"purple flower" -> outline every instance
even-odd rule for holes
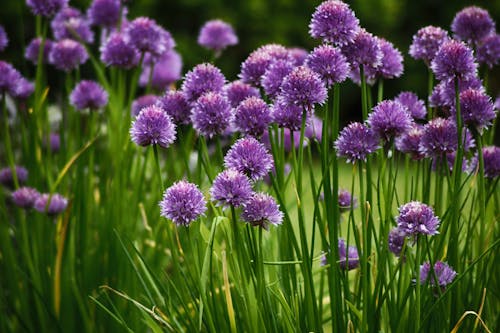
[[[272,108],[272,114],[273,120],[279,127],[288,129],[292,131],[300,131],[302,122],[302,117],[304,110],[299,106],[286,104],[282,99],[278,99],[274,104]]]
[[[61,195],[56,193],[52,195],[47,194],[40,194],[36,199],[33,205],[34,209],[42,213],[46,213],[51,216],[56,215],[65,211],[68,205],[68,200]]]
[[[261,85],[267,95],[273,99],[275,99],[279,93],[282,83],[284,79],[295,67],[293,63],[287,60],[277,60],[272,63],[266,70],[261,78]]]
[[[236,108],[240,103],[248,97],[261,97],[258,89],[250,85],[239,80],[237,80],[227,84],[224,88],[224,93],[226,97],[230,103],[232,108]]]
[[[86,18],[82,16],[81,12],[77,9],[69,6],[60,10],[51,22],[51,26],[55,40],[66,39],[72,39],[88,43],[92,43],[94,39],[94,35]]]
[[[442,81],[437,85],[435,86],[431,96],[429,100],[432,107],[445,107],[448,109],[454,107],[456,102],[455,82],[453,80],[449,81]],[[459,91],[460,93],[468,89],[485,90],[480,79],[476,77],[469,77],[467,78],[458,80]]]
[[[137,49],[129,44],[125,39],[123,35],[119,33],[112,33],[105,43],[101,46],[100,50],[101,54],[100,58],[102,62],[108,66],[113,66],[121,68],[129,69],[137,65],[139,61],[139,53]]]
[[[314,38],[321,39],[325,42],[332,43],[336,45],[343,45],[352,42],[355,37],[356,32],[359,30],[359,21],[348,5],[341,1],[330,0],[324,2],[318,6],[313,14],[309,27],[309,33]]]
[[[0,94],[4,93],[8,93],[12,96],[16,96],[16,90],[18,81],[22,78],[21,74],[10,64],[6,62],[0,60]]]
[[[214,181],[210,190],[210,194],[213,200],[217,202],[217,205],[238,207],[248,201],[253,194],[250,182],[247,176],[233,169],[227,169],[218,174]]]
[[[348,76],[350,72],[350,66],[346,58],[339,49],[328,44],[324,44],[315,48],[309,55],[306,60],[306,65],[318,74],[324,81],[327,87],[329,87],[335,83],[343,82]]]
[[[156,104],[159,100],[158,96],[150,94],[146,95],[141,96],[134,100],[131,106],[131,117],[133,118],[137,117],[142,109]],[[164,110],[165,110],[161,104],[159,106]]]
[[[370,67],[374,70],[380,65],[383,55],[377,38],[364,29],[359,29],[353,41],[343,46],[342,51],[351,65],[352,69],[357,68],[362,65],[365,69],[365,71]]]
[[[415,93],[411,92],[401,92],[395,99],[395,101],[406,107],[410,114],[414,119],[425,119],[427,113],[425,105],[423,101],[419,99]]]
[[[139,17],[128,23],[125,29],[125,34],[127,41],[141,52],[150,52],[155,55],[160,55],[167,51],[171,50],[175,44],[169,32],[158,26],[154,20],[146,17]]]
[[[212,20],[205,23],[201,29],[198,38],[198,44],[206,48],[219,52],[224,49],[228,46],[236,45],[238,42],[238,38],[235,33],[231,25],[221,20]]]
[[[289,51],[283,46],[276,44],[268,44],[258,48],[258,49],[252,52],[242,64],[239,76],[241,80],[245,83],[253,84],[257,85],[261,82],[261,78],[272,62],[279,60],[283,60],[294,61]]]
[[[35,15],[39,15],[47,17],[53,16],[56,13],[61,9],[67,5],[68,0],[26,0],[27,5]]]
[[[408,236],[421,234],[428,235],[434,235],[440,233],[436,230],[439,226],[440,222],[439,218],[435,216],[433,209],[427,205],[417,201],[412,201],[399,207],[399,214],[396,218],[398,226],[401,232]]]
[[[139,84],[144,87],[147,86],[150,78],[151,77],[151,86],[155,89],[162,91],[166,90],[171,85],[181,78],[182,65],[182,60],[179,54],[175,50],[171,50],[161,55],[155,63],[148,66],[143,66],[143,70],[140,77]],[[154,68],[151,76],[151,65]]]
[[[388,246],[389,250],[397,256],[399,256],[400,255],[405,242],[406,236],[404,232],[403,232],[398,228],[394,228],[389,232],[388,239]]]
[[[449,38],[448,33],[443,29],[439,27],[431,26],[427,26],[420,29],[413,37],[413,41],[411,45],[409,50],[409,54],[415,59],[421,59],[425,61],[428,66],[434,58],[442,44],[450,39]]]
[[[235,142],[224,158],[224,164],[226,168],[234,169],[247,176],[254,181],[261,179],[272,169],[274,165],[272,156],[269,154],[264,145],[251,136],[246,138],[242,138]]]
[[[413,121],[406,107],[398,102],[389,100],[382,101],[373,108],[373,112],[369,114],[367,122],[374,131],[383,139],[388,142],[395,138],[400,136],[408,131],[412,127]]]
[[[420,141],[420,150],[426,157],[442,158],[447,153],[454,152],[457,148],[457,130],[456,125],[452,119],[436,118],[428,122],[424,127],[424,132]]]
[[[32,63],[36,65],[38,63],[38,59],[41,42],[41,38],[33,38],[26,48],[25,53],[25,57],[26,59],[31,61]],[[42,57],[43,62],[46,63],[48,62],[50,50],[51,50],[53,43],[50,39],[46,39],[44,43],[44,49]]]
[[[341,213],[350,211],[352,205],[352,208],[356,208],[358,204],[356,198],[348,191],[344,189],[339,189],[338,192],[338,200],[339,208]]]
[[[300,66],[304,64],[306,59],[307,58],[309,54],[307,50],[303,49],[304,48],[293,47],[288,50],[290,55],[291,59],[295,66]]]
[[[431,266],[429,262],[425,262],[424,264],[420,266],[420,284],[424,284],[427,282],[429,282],[431,286],[436,287],[436,281],[435,277],[437,277],[437,283],[440,287],[444,288],[453,281],[457,274],[446,262],[436,261],[434,268],[434,275],[431,271]]]
[[[35,89],[34,84],[23,77],[20,77],[16,83],[16,85],[12,96],[20,100],[25,100],[30,96],[32,95]]]
[[[495,24],[487,11],[479,7],[473,6],[465,8],[456,14],[451,25],[451,29],[455,35],[455,37],[469,43],[476,43],[485,37],[495,32]]]
[[[490,97],[482,90],[468,89],[460,93],[460,97],[461,115],[464,122],[467,125],[475,127],[478,131],[482,132],[482,130],[488,127],[496,117],[494,106]],[[455,113],[455,108],[452,109]]]
[[[12,191],[11,197],[12,201],[16,206],[27,209],[32,208],[36,200],[40,194],[36,189],[29,187],[22,187],[17,190],[13,192]]]
[[[9,167],[5,167],[7,168],[0,169],[0,183],[8,187],[13,187],[14,185],[14,176],[11,168]],[[28,170],[25,168],[21,166],[15,166],[15,171],[17,178],[19,184],[23,184],[27,181],[28,175]]]
[[[152,105],[143,109],[132,123],[130,134],[133,142],[140,146],[157,145],[166,148],[175,141],[176,130],[174,124],[169,116],[160,108],[154,105]]]
[[[311,111],[315,103],[323,104],[327,97],[327,91],[325,85],[319,76],[309,68],[304,66],[300,66],[296,68],[284,78],[281,88],[281,96],[284,100],[286,104],[299,106],[309,111]]]
[[[375,72],[375,77],[380,77],[386,79],[396,78],[401,76],[403,72],[403,58],[401,52],[390,42],[382,38],[377,38],[382,56],[380,64],[376,67]],[[370,70],[370,67],[366,68]]]
[[[413,124],[413,126],[405,133],[401,136],[396,139],[395,143],[396,149],[404,153],[410,154],[413,160],[418,160],[424,158],[424,154],[420,151],[420,142],[422,137],[424,133],[424,129],[422,125],[417,124]]]
[[[0,52],[2,52],[7,46],[9,42],[8,36],[3,26],[1,24],[0,26]]]
[[[182,91],[178,90],[169,90],[163,96],[158,99],[158,104],[168,115],[172,117],[173,121],[177,124],[188,124],[190,120],[191,110],[190,106],[186,99],[185,95]]]
[[[477,72],[477,64],[475,63],[472,50],[462,42],[451,40],[442,44],[431,64],[431,68],[435,75],[440,80],[452,80],[456,78],[461,79],[466,79],[470,77],[475,77]]]
[[[49,54],[49,62],[54,65],[58,69],[67,72],[75,69],[79,66],[84,63],[88,60],[88,56],[87,52],[83,46],[79,43],[73,40],[69,39],[64,39],[53,43],[52,47]]]
[[[109,28],[113,27],[117,25],[120,19],[121,11],[120,4],[120,0],[93,0],[89,8],[88,7],[87,15],[90,20],[91,24],[95,25],[99,25],[104,27]]]
[[[194,102],[202,95],[207,92],[221,92],[225,83],[225,78],[220,69],[208,63],[204,63],[196,66],[186,74],[182,85],[182,89],[186,97],[189,102]]]
[[[222,94],[214,92],[208,92],[200,97],[196,102],[192,110],[191,120],[196,131],[201,134],[210,138],[218,134],[222,134],[229,126],[232,120],[231,108],[228,101]]]
[[[70,95],[70,103],[78,110],[85,110],[83,109],[97,110],[107,105],[108,101],[108,94],[101,85],[94,81],[87,80],[83,80],[74,88]]]
[[[273,197],[264,193],[254,193],[243,205],[243,210],[241,214],[241,218],[255,227],[260,227],[266,230],[269,230],[269,224],[278,225],[282,223],[283,219],[283,213],[279,209],[279,205],[277,205]]]
[[[161,208],[161,216],[162,216],[171,220],[178,226],[187,226],[201,215],[205,214],[206,208],[206,202],[202,193],[196,185],[183,180],[175,183],[164,192],[162,201],[159,204]]]
[[[477,55],[477,61],[481,64],[486,64],[490,69],[499,63],[500,57],[500,34],[493,34],[486,37],[482,40],[480,44],[477,48],[476,57]]]
[[[359,256],[357,248],[353,245],[347,246],[347,245],[344,239],[338,239],[339,262],[340,268],[344,270],[351,270],[357,268],[359,265]]]
[[[44,137],[42,143],[45,149],[48,149],[50,152],[55,153],[59,152],[61,143],[60,139],[60,135],[57,133],[50,133],[49,137]]]
[[[500,176],[500,147],[494,146],[488,146],[483,148],[484,175],[487,179],[488,178],[492,179]],[[472,172],[477,169],[478,165],[478,157],[477,153],[472,159],[470,165],[470,171]]]
[[[260,137],[268,127],[272,120],[271,109],[263,100],[258,97],[249,97],[240,103],[238,107],[236,108],[233,121],[239,131],[245,134],[251,135],[255,137]]]
[[[379,147],[379,138],[373,130],[358,122],[355,122],[350,124],[341,131],[339,136],[335,143],[335,148],[337,151],[337,156],[346,158],[348,163],[354,163],[359,160],[366,161],[367,155],[376,151]]]

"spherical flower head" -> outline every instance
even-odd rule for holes
[[[88,20],[84,17],[78,9],[69,6],[60,10],[56,15],[51,22],[51,26],[55,40],[66,39],[74,39],[78,41],[80,40],[87,43],[91,43],[94,39],[94,35],[91,29]]]
[[[0,184],[1,184],[8,187],[13,187],[14,185],[14,176],[11,168],[9,167],[5,167],[7,168],[0,169]],[[25,168],[21,166],[15,166],[15,171],[17,178],[19,184],[23,184],[26,183],[28,176],[28,170]]]
[[[394,228],[389,232],[388,239],[388,246],[389,250],[397,256],[399,256],[400,255],[405,242],[406,237],[405,233],[398,228]]]
[[[426,157],[441,158],[447,153],[454,152],[457,148],[457,130],[456,125],[453,120],[442,118],[434,118],[424,126],[424,131],[420,143],[420,150]]]
[[[127,42],[124,36],[120,33],[112,33],[107,40],[101,47],[100,50],[101,54],[100,58],[102,62],[108,66],[113,66],[115,67],[129,69],[136,66],[138,64],[140,56],[138,50]]]
[[[261,97],[258,89],[250,85],[239,80],[236,80],[225,85],[223,90],[226,97],[230,103],[232,108],[236,108],[242,101],[249,97]]]
[[[280,128],[284,128],[288,129],[292,131],[300,131],[302,122],[302,117],[304,110],[300,106],[292,104],[287,104],[282,98],[278,98],[275,102],[272,107],[272,116],[273,120]],[[308,118],[307,121],[309,121],[309,113],[307,113]]]
[[[52,47],[49,54],[49,62],[54,65],[58,69],[67,72],[75,69],[79,66],[84,63],[88,60],[88,55],[86,49],[79,43],[73,40],[69,39],[64,39],[53,43]]]
[[[175,183],[170,187],[165,190],[162,201],[159,204],[161,208],[161,216],[171,220],[178,226],[187,226],[192,222],[205,213],[206,209],[206,202],[202,193],[196,185],[183,180]]]
[[[359,256],[357,248],[353,245],[347,246],[347,245],[344,239],[338,239],[339,262],[340,268],[344,270],[351,270],[357,268],[359,265]]]
[[[401,76],[403,72],[403,58],[401,52],[390,42],[382,38],[377,38],[382,56],[380,64],[376,67],[375,72],[375,76],[380,78],[389,79],[396,78]],[[370,67],[366,68],[370,70]]]
[[[410,154],[411,158],[415,160],[419,160],[425,157],[423,153],[421,152],[420,148],[420,144],[422,137],[424,133],[424,129],[422,125],[417,124],[413,124],[413,126],[405,133],[395,140],[396,149],[404,153]]]
[[[268,127],[272,120],[271,109],[263,100],[258,97],[249,97],[240,103],[239,105],[235,110],[233,121],[237,129],[242,133],[256,137],[260,137]]]
[[[309,54],[308,51],[302,48],[296,47],[295,47],[288,49],[291,59],[295,66],[300,66],[304,64]]]
[[[231,25],[221,20],[212,20],[205,23],[202,27],[199,34],[198,39],[198,44],[206,48],[219,52],[229,46],[236,45],[238,42],[238,38],[235,33]]]
[[[158,96],[150,94],[146,95],[144,95],[139,97],[132,102],[131,109],[131,117],[134,118],[138,116],[141,110],[145,108],[156,104],[159,100]],[[164,111],[165,109],[161,106],[163,105],[159,105]]]
[[[406,107],[398,102],[390,100],[382,101],[373,108],[373,112],[368,117],[367,122],[374,131],[383,139],[388,142],[395,138],[396,138],[407,132],[413,126],[413,121]]]
[[[49,214],[47,215],[53,216],[61,213],[67,209],[68,203],[67,199],[61,195],[56,193],[52,195],[47,194],[40,194],[35,201],[33,206],[35,210],[39,212]]]
[[[130,134],[133,142],[140,146],[158,145],[164,148],[166,148],[175,141],[176,130],[175,125],[165,111],[159,107],[154,105],[142,109],[138,116],[133,122],[130,130]]]
[[[314,103],[323,104],[327,97],[327,91],[324,83],[319,76],[309,68],[304,66],[297,67],[289,74],[284,79],[281,88],[281,96],[287,104],[299,106],[309,111],[313,109]]]
[[[61,9],[67,5],[68,0],[26,0],[26,4],[31,10],[33,14],[48,17],[52,16],[56,13]]]
[[[258,48],[258,49],[252,52],[242,64],[239,76],[242,81],[246,83],[257,85],[261,83],[261,79],[267,69],[274,61],[283,60],[294,61],[289,51],[284,46],[276,44],[268,44]]]
[[[436,261],[433,269],[434,271],[434,275],[431,271],[431,266],[429,262],[425,262],[424,264],[420,266],[420,284],[424,284],[428,282],[431,286],[435,287],[437,285],[442,288],[446,287],[448,284],[452,283],[457,274],[446,262]],[[436,281],[436,276],[437,278],[437,284]]]
[[[451,40],[442,44],[431,64],[431,68],[437,79],[442,80],[466,79],[470,77],[475,77],[477,72],[477,65],[474,59],[472,50],[462,42]]]
[[[13,97],[17,98],[19,100],[25,100],[30,96],[32,95],[35,89],[34,84],[23,77],[20,77],[16,84],[13,94]]]
[[[50,152],[55,153],[59,152],[61,144],[60,135],[57,133],[50,133],[49,138],[45,138],[42,142],[44,146],[44,148],[49,150]]]
[[[190,120],[191,110],[190,106],[183,92],[179,90],[168,90],[163,96],[158,99],[158,104],[168,115],[172,117],[173,121],[177,124],[188,124]]]
[[[344,189],[339,189],[338,194],[338,200],[339,208],[341,213],[350,211],[352,205],[352,208],[356,208],[358,205],[357,199],[348,191]]]
[[[120,0],[93,0],[89,8],[88,7],[87,15],[90,20],[91,24],[109,28],[113,27],[117,25],[120,19],[121,11],[120,4]]]
[[[490,69],[499,63],[500,59],[500,34],[493,34],[484,38],[481,43],[477,48],[476,52],[477,60],[480,64],[486,64]]]
[[[456,38],[471,43],[476,43],[485,37],[495,32],[495,23],[487,11],[479,7],[473,6],[465,8],[456,14],[451,25],[451,29]]]
[[[460,97],[461,115],[464,123],[475,128],[482,133],[482,130],[488,127],[496,117],[496,115],[493,103],[490,97],[482,90],[468,89],[460,93]],[[454,107],[452,111],[456,111]]]
[[[439,218],[435,216],[433,209],[427,205],[417,201],[412,201],[399,207],[399,214],[396,218],[399,230],[408,236],[415,236],[419,234],[430,235],[438,234],[437,228],[439,227],[440,222]]]
[[[191,119],[194,129],[200,134],[210,138],[216,135],[221,134],[228,128],[232,120],[232,114],[230,105],[226,98],[222,94],[214,92],[207,92],[198,99],[192,108]]]
[[[429,100],[432,107],[444,107],[448,109],[455,107],[456,100],[455,83],[452,79],[451,81],[442,81],[434,87],[434,89]],[[459,93],[460,93],[466,90],[471,89],[479,90],[484,91],[484,87],[481,80],[476,77],[468,77],[467,79],[458,79]]]
[[[484,175],[486,178],[493,179],[500,176],[500,147],[494,146],[488,146],[483,148],[482,152],[483,152],[484,171]],[[469,171],[474,173],[478,167],[478,157],[477,152],[470,162]]]
[[[342,51],[347,58],[352,67],[353,68],[357,68],[362,65],[365,69],[370,67],[374,69],[380,65],[383,55],[377,38],[364,29],[359,29],[357,32],[353,41],[343,46]]]
[[[412,92],[401,92],[395,99],[396,102],[398,102],[406,108],[410,114],[414,119],[425,119],[427,114],[426,108],[424,102],[425,101],[420,100],[416,94]]]
[[[220,69],[209,63],[204,63],[196,66],[186,74],[182,85],[182,89],[185,94],[188,101],[190,102],[194,102],[202,95],[207,92],[221,92],[225,84],[225,78]]]
[[[87,80],[83,80],[74,88],[70,95],[70,103],[78,110],[90,109],[91,110],[97,110],[107,105],[108,101],[108,94],[101,85],[94,81]]]
[[[272,62],[266,70],[261,78],[261,86],[263,87],[264,91],[270,98],[275,99],[280,92],[281,85],[284,79],[295,67],[293,63],[287,60],[278,60],[273,62]]]
[[[175,45],[169,33],[156,24],[155,20],[145,17],[139,17],[128,23],[125,29],[125,35],[130,44],[142,52],[150,52],[155,55],[160,55],[169,50]]]
[[[417,31],[417,33],[413,36],[413,40],[409,50],[409,54],[415,59],[420,59],[425,61],[428,66],[434,58],[439,49],[443,43],[449,41],[449,37],[447,31],[439,27],[431,26],[427,26]]]
[[[346,158],[348,163],[354,163],[357,161],[366,161],[367,155],[376,151],[379,147],[379,137],[373,130],[358,122],[355,122],[350,124],[341,131],[338,138],[335,142],[335,148],[337,151],[337,156]]]
[[[3,26],[1,24],[0,26],[0,52],[2,52],[7,46],[9,42],[8,36]]]
[[[10,64],[6,62],[0,60],[0,93],[7,93],[11,95],[11,96],[15,96],[16,93],[17,83],[22,77],[20,73]]]
[[[214,181],[210,190],[210,194],[213,200],[217,202],[217,204],[225,207],[229,206],[238,207],[240,206],[249,200],[253,194],[250,182],[247,176],[233,169],[227,169],[218,174]]]
[[[359,29],[359,21],[348,5],[341,1],[330,0],[324,2],[318,6],[313,14],[309,27],[309,33],[314,38],[321,39],[325,42],[332,43],[336,45],[344,45],[353,41],[356,33]]]
[[[243,210],[241,214],[241,218],[255,227],[260,227],[266,230],[269,230],[269,225],[280,225],[283,220],[283,213],[279,209],[279,205],[275,202],[274,198],[267,194],[263,193],[254,193],[243,205]]]
[[[36,200],[40,194],[36,189],[29,187],[22,187],[11,193],[11,197],[12,201],[16,206],[27,209],[32,208]]]
[[[328,87],[332,86],[333,84],[343,82],[348,76],[350,72],[350,66],[346,58],[339,49],[328,44],[324,44],[315,48],[309,55],[306,60],[306,65],[319,75]]]
[[[153,71],[151,75],[151,65],[144,66],[138,83],[145,88],[148,84],[151,77],[151,86],[155,89],[162,91],[166,90],[169,86],[177,81],[181,78],[182,64],[183,66],[182,59],[176,51],[171,50],[161,55],[157,61],[152,65]]]
[[[233,169],[247,176],[254,181],[261,179],[274,167],[273,158],[268,152],[264,145],[251,136],[237,140],[227,153],[224,159],[224,164],[226,168]]]
[[[36,65],[38,63],[38,59],[40,47],[42,41],[40,37],[32,39],[26,48],[25,53],[25,57],[26,59],[31,61],[32,63]],[[52,47],[53,43],[51,40],[47,39],[44,42],[44,48],[42,58],[43,63],[47,63],[49,58],[49,54]]]

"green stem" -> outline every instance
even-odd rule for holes
[[[420,277],[420,268],[421,248],[421,244],[419,241],[419,237],[417,234],[416,245],[416,257],[415,261],[416,281],[416,297],[415,320],[415,332],[418,332],[420,327],[420,317],[421,301],[420,288],[421,290]]]
[[[164,189],[164,184],[162,179],[161,170],[158,153],[158,148],[156,144],[154,144],[153,147],[154,156],[157,172],[159,181],[160,181],[161,187],[161,191],[162,193],[165,188]]]

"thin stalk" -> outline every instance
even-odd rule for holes
[[[417,234],[416,245],[416,256],[415,260],[416,282],[416,297],[415,320],[415,332],[418,332],[420,327],[420,311],[421,307],[420,282],[420,268],[421,246],[421,242],[419,242],[419,237]]]
[[[480,247],[480,252],[484,248],[485,240],[484,241],[485,233],[485,227],[487,223],[486,218],[486,200],[485,196],[484,167],[483,148],[482,137],[477,129],[473,126],[472,130],[476,143],[477,147],[478,169],[478,174],[477,178],[478,182],[478,200],[476,204],[479,205],[479,213],[480,223],[479,221],[480,229],[479,241]]]
[[[156,168],[157,170],[158,179],[159,179],[161,185],[161,189],[160,191],[161,193],[164,189],[164,184],[162,179],[161,170],[158,153],[158,148],[156,144],[154,144],[153,147],[154,156]]]

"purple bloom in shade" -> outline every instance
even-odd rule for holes
[[[1,24],[0,26],[0,52],[4,50],[7,46],[9,42],[8,36],[3,26]]]
[[[492,179],[500,176],[500,147],[494,146],[488,146],[483,148],[484,173],[484,177]],[[478,158],[477,152],[470,162],[469,171],[474,173],[478,167]]]
[[[56,193],[51,196],[47,193],[43,194],[40,194],[36,199],[33,206],[35,210],[42,213],[46,213],[51,216],[53,216],[63,212],[67,208],[68,204],[68,200],[61,195]],[[49,200],[50,197],[50,202]]]
[[[419,234],[432,235],[438,234],[437,228],[439,227],[440,222],[439,218],[435,216],[433,209],[427,205],[417,201],[412,201],[399,207],[399,214],[396,218],[398,226],[401,232],[408,236],[417,235]]]
[[[142,109],[156,104],[159,100],[158,96],[150,94],[146,95],[141,96],[134,100],[131,106],[131,115],[133,118],[138,116],[140,112]],[[163,109],[162,105],[158,105]]]
[[[179,90],[168,90],[163,96],[158,99],[158,104],[166,113],[172,117],[173,121],[177,124],[188,124],[190,120],[191,110],[189,103],[187,101],[183,92]]]
[[[108,66],[113,66],[121,68],[129,69],[137,65],[139,61],[140,56],[138,50],[127,42],[122,34],[118,33],[112,33],[105,43],[101,46],[100,51],[101,53],[100,60]]]
[[[40,194],[36,189],[29,187],[22,187],[17,190],[13,192],[12,191],[11,197],[12,201],[16,206],[27,209],[32,208],[36,200]]]
[[[225,78],[220,69],[209,63],[204,63],[196,66],[186,74],[182,85],[182,89],[186,97],[189,102],[194,102],[202,95],[207,92],[221,92],[225,84]]]
[[[130,130],[130,134],[133,142],[140,146],[157,145],[166,148],[175,141],[176,130],[175,125],[172,121],[169,115],[166,114],[164,110],[157,106],[153,105],[140,110],[141,111],[137,117],[132,123]]]
[[[457,149],[457,130],[456,125],[453,120],[442,118],[434,118],[425,125],[423,134],[420,141],[420,150],[425,156],[429,157],[440,158],[444,156],[444,154],[452,152]]]
[[[309,111],[312,111],[313,105],[317,103],[322,104],[324,103],[327,97],[327,91],[325,85],[318,74],[317,74],[307,67],[303,66],[297,67],[289,74],[284,78],[281,88],[281,96],[286,104],[299,106]]]
[[[482,132],[482,130],[488,127],[496,117],[494,106],[490,97],[482,90],[468,89],[460,93],[460,97],[461,115],[464,122],[467,125],[475,127],[478,131]],[[455,112],[455,108],[452,108],[453,112]]]
[[[420,100],[416,94],[412,92],[401,92],[394,100],[402,105],[407,108],[411,116],[415,119],[425,119],[427,113],[424,101]]]
[[[420,284],[424,284],[427,282],[429,282],[431,286],[436,287],[436,276],[437,278],[437,283],[441,289],[445,287],[453,281],[457,274],[447,263],[439,261],[434,264],[434,275],[431,271],[431,266],[429,262],[425,262],[424,264],[420,266]]]
[[[10,167],[5,167],[7,168],[0,169],[0,183],[8,187],[13,187],[14,185],[14,176]],[[28,175],[28,170],[25,168],[21,166],[15,166],[15,171],[17,178],[19,184],[23,184],[27,181]]]
[[[261,85],[267,95],[273,99],[275,99],[279,93],[282,83],[284,79],[295,67],[293,63],[287,60],[278,60],[271,63],[261,78]]]
[[[315,48],[309,55],[306,60],[306,65],[319,75],[323,80],[328,88],[335,83],[343,82],[348,76],[350,72],[350,66],[346,58],[339,49],[328,44],[324,44]]]
[[[226,97],[230,103],[232,108],[236,108],[242,101],[249,97],[261,97],[258,89],[250,85],[239,80],[236,80],[225,85],[223,90]]]
[[[258,48],[258,49],[252,52],[242,64],[239,76],[242,81],[246,83],[258,85],[261,81],[261,78],[272,62],[279,60],[283,60],[294,61],[289,51],[284,46],[276,44],[268,44]]]
[[[279,209],[279,205],[275,201],[273,197],[264,193],[254,193],[243,205],[243,209],[241,214],[241,218],[255,227],[260,227],[266,230],[269,230],[269,225],[279,225],[282,223],[284,214]]]
[[[78,9],[69,6],[60,10],[56,15],[51,22],[51,26],[55,40],[66,39],[74,39],[78,41],[82,41],[88,43],[92,43],[94,39],[94,35],[91,29],[88,20],[84,17]]]
[[[359,265],[359,256],[357,248],[353,245],[347,246],[345,240],[339,238],[338,242],[339,260],[340,268],[344,270],[351,270],[357,268]]]
[[[238,38],[235,33],[231,25],[221,20],[212,20],[205,23],[202,27],[199,34],[198,39],[198,44],[206,48],[219,52],[229,46],[238,44]]]
[[[171,50],[161,55],[157,61],[153,65],[153,72],[151,76],[151,66],[152,65],[144,66],[140,77],[139,84],[144,87],[147,86],[150,78],[151,77],[151,86],[156,89],[162,91],[166,90],[171,85],[181,78],[182,64],[182,60],[179,54],[175,50]]]
[[[252,137],[246,137],[235,142],[224,158],[224,164],[226,168],[237,170],[241,173],[244,174],[254,181],[261,179],[274,167],[273,159],[266,149],[264,145]]]
[[[339,136],[335,143],[335,148],[337,151],[337,156],[346,158],[348,163],[354,163],[359,160],[366,161],[367,155],[376,151],[379,147],[379,137],[373,130],[358,122],[355,122],[350,124],[341,131]]]
[[[27,5],[35,15],[39,15],[47,17],[53,16],[56,13],[61,9],[67,5],[68,0],[26,0]]]
[[[386,79],[396,78],[401,76],[403,72],[403,58],[401,52],[390,42],[382,38],[377,38],[382,56],[380,64],[376,67],[375,72],[375,77],[380,77]],[[366,70],[372,70],[369,66]]]
[[[44,148],[48,149],[51,152],[55,153],[59,152],[61,143],[60,139],[60,135],[57,133],[50,133],[49,138],[44,137],[43,141],[42,141]]]
[[[500,96],[498,96],[495,101],[494,105],[496,110],[500,110]]]
[[[437,79],[441,80],[466,79],[470,77],[475,77],[477,73],[477,65],[475,62],[472,50],[462,42],[451,40],[442,44],[431,64],[431,68]]]
[[[141,52],[150,52],[155,55],[160,55],[167,51],[171,50],[175,44],[169,32],[158,26],[154,20],[146,17],[139,17],[128,23],[125,29],[125,34],[127,41]]]
[[[82,110],[86,109],[95,110],[99,109],[107,105],[108,101],[108,94],[101,85],[94,81],[87,80],[83,80],[74,88],[70,95],[70,103],[78,110]]]
[[[409,54],[415,59],[421,59],[425,61],[428,66],[431,63],[442,44],[450,39],[448,35],[447,31],[439,27],[431,26],[427,26],[417,31],[417,33],[413,36],[413,40],[409,50]]]
[[[210,138],[218,134],[222,134],[229,126],[232,120],[232,114],[230,105],[226,98],[222,94],[214,92],[208,92],[203,95],[197,100],[192,109],[191,119],[194,129],[200,134]]]
[[[390,100],[383,100],[373,108],[373,112],[369,114],[367,122],[374,131],[383,139],[388,142],[393,139],[400,136],[408,131],[413,126],[413,121],[406,107],[398,102]]]
[[[121,11],[120,4],[120,0],[93,0],[89,8],[88,7],[87,15],[91,23],[91,24],[105,27],[110,28],[117,25],[120,19]]]
[[[302,48],[296,47],[294,47],[289,49],[289,53],[292,60],[295,66],[300,66],[304,64],[306,59],[309,55],[308,51]]]
[[[442,81],[437,85],[435,86],[430,99],[430,103],[432,107],[447,107],[448,109],[454,107],[456,102],[455,82],[453,80],[449,81]],[[476,77],[471,77],[464,79],[458,79],[460,93],[468,89],[472,89],[484,91],[484,88],[480,79]]]
[[[16,90],[18,81],[22,78],[21,74],[10,64],[6,62],[0,60],[0,94],[5,93],[15,96],[16,94]]]
[[[395,143],[396,149],[404,153],[410,154],[411,158],[415,160],[419,160],[424,158],[424,154],[420,151],[420,142],[422,137],[424,133],[424,126],[417,124],[413,124],[413,126],[405,133],[396,139]]]
[[[293,61],[293,59],[288,49],[282,45],[278,44],[267,44],[258,48],[258,51],[262,52],[269,55],[270,56],[272,61],[281,60],[286,60]]]
[[[377,38],[364,29],[359,29],[353,41],[343,46],[342,51],[347,58],[353,69],[363,65],[366,72],[370,67],[374,70],[380,65],[383,55]]]
[[[199,216],[204,214],[206,210],[206,202],[204,197],[198,186],[183,180],[175,183],[170,187],[165,190],[162,201],[159,204],[161,208],[161,216],[162,216],[171,220],[178,226],[187,226],[192,222],[196,220]]]
[[[239,131],[246,134],[256,137],[260,137],[272,121],[271,109],[263,100],[258,97],[249,97],[240,103],[239,105],[235,110],[233,121]]]
[[[292,131],[300,131],[302,122],[302,117],[304,110],[300,106],[287,104],[280,97],[274,104],[272,108],[272,114],[273,120],[279,127],[288,129]],[[309,115],[309,113],[306,114]]]
[[[359,29],[359,22],[354,13],[347,4],[341,1],[331,0],[322,3],[318,6],[313,14],[309,27],[309,33],[313,38],[322,39],[323,41],[337,45],[343,45],[352,42],[355,37],[356,33]]]
[[[214,181],[210,190],[210,194],[213,200],[217,202],[218,205],[239,207],[249,200],[253,194],[250,182],[247,176],[233,169],[227,169],[218,174]]]
[[[480,64],[486,64],[490,69],[494,66],[498,64],[500,60],[500,34],[493,34],[484,38],[481,43],[477,48],[476,52],[477,60]]]
[[[69,39],[63,39],[53,43],[52,47],[49,54],[49,62],[54,65],[58,69],[67,72],[75,69],[79,66],[84,63],[88,60],[88,56],[87,52],[83,46],[79,43],[73,40]]]
[[[473,6],[465,8],[456,14],[451,25],[451,28],[456,38],[471,43],[476,43],[485,37],[495,32],[495,23],[487,11],[479,7]]]
[[[388,246],[389,250],[397,256],[399,256],[400,255],[405,242],[406,237],[405,233],[398,228],[394,228],[389,232],[388,239]]]
[[[25,53],[25,57],[26,59],[31,61],[32,63],[36,65],[38,63],[38,59],[41,42],[41,38],[33,38],[26,48]],[[49,54],[53,44],[52,40],[46,39],[44,43],[43,60],[43,62],[47,63],[49,58]]]
[[[13,94],[13,98],[14,97],[21,100],[25,100],[30,96],[32,95],[35,89],[34,84],[23,77],[20,77],[16,84]]]
[[[339,189],[338,192],[338,200],[339,208],[341,213],[350,211],[352,205],[352,208],[356,208],[358,205],[357,199],[348,191],[343,189]]]

